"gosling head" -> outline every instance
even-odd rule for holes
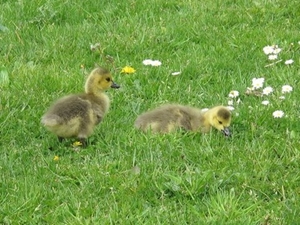
[[[112,76],[110,72],[104,68],[98,67],[92,71],[88,77],[85,85],[85,89],[86,93],[92,93],[97,94],[95,93],[100,92],[106,90],[110,88],[117,88],[121,87],[117,84],[113,82]]]
[[[227,137],[229,137],[231,134],[229,128],[231,121],[231,115],[230,110],[223,106],[218,106],[210,110],[212,110],[212,118],[211,125],[220,131]]]

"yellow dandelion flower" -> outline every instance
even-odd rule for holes
[[[58,161],[59,160],[59,156],[55,155],[53,159],[54,161]]]
[[[136,70],[132,67],[128,66],[124,66],[126,67],[122,68],[121,73],[123,73],[130,74],[135,73]]]
[[[73,143],[73,147],[81,146],[83,144],[81,142],[77,141]]]

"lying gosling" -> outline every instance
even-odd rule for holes
[[[230,132],[228,128],[231,122],[231,114],[228,108],[221,106],[217,106],[206,111],[202,111],[201,109],[181,105],[172,104],[161,106],[155,109],[144,113],[138,116],[135,122],[135,127],[140,130],[145,131],[149,130],[154,133],[168,133],[180,128],[190,131],[200,132],[205,133],[209,132],[213,127],[220,131],[222,131],[225,136],[230,136]]]

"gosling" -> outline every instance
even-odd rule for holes
[[[109,108],[110,102],[108,96],[103,92],[110,88],[120,88],[118,84],[114,83],[110,72],[104,68],[98,67],[91,72],[88,77],[85,84],[85,93],[68,95],[57,100],[42,117],[41,122],[48,130],[56,135],[60,142],[65,138],[77,138],[81,142],[83,146],[87,146],[87,139],[93,132],[96,125],[100,123],[107,112]]]
[[[196,108],[182,105],[171,104],[161,106],[155,109],[144,113],[138,116],[134,124],[136,128],[141,130],[145,132],[149,130],[154,133],[168,133],[173,131],[179,128],[189,131],[200,132],[205,133],[210,132],[213,127],[220,131],[228,138],[231,134],[229,128],[231,121],[231,114],[228,108],[221,106],[217,106],[210,109],[206,111]]]

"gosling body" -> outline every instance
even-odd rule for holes
[[[93,132],[96,125],[100,123],[108,111],[110,103],[108,96],[103,92],[111,87],[114,88],[118,88],[119,86],[113,82],[111,75],[108,71],[102,68],[96,68],[89,75],[85,84],[85,93],[69,95],[57,100],[42,117],[41,122],[48,130],[58,136],[59,140],[66,138],[70,138],[74,137],[79,139],[82,144],[86,146],[86,140]]]
[[[138,116],[135,122],[135,127],[143,131],[147,131],[149,130],[154,133],[168,133],[173,131],[179,128],[189,131],[199,132],[206,133],[210,131],[213,127],[218,130],[223,132],[225,136],[230,136],[229,128],[231,121],[231,113],[226,107],[222,106],[217,106],[210,109],[206,111],[193,107],[175,104],[170,104],[168,105],[164,105],[150,111],[144,113]]]

